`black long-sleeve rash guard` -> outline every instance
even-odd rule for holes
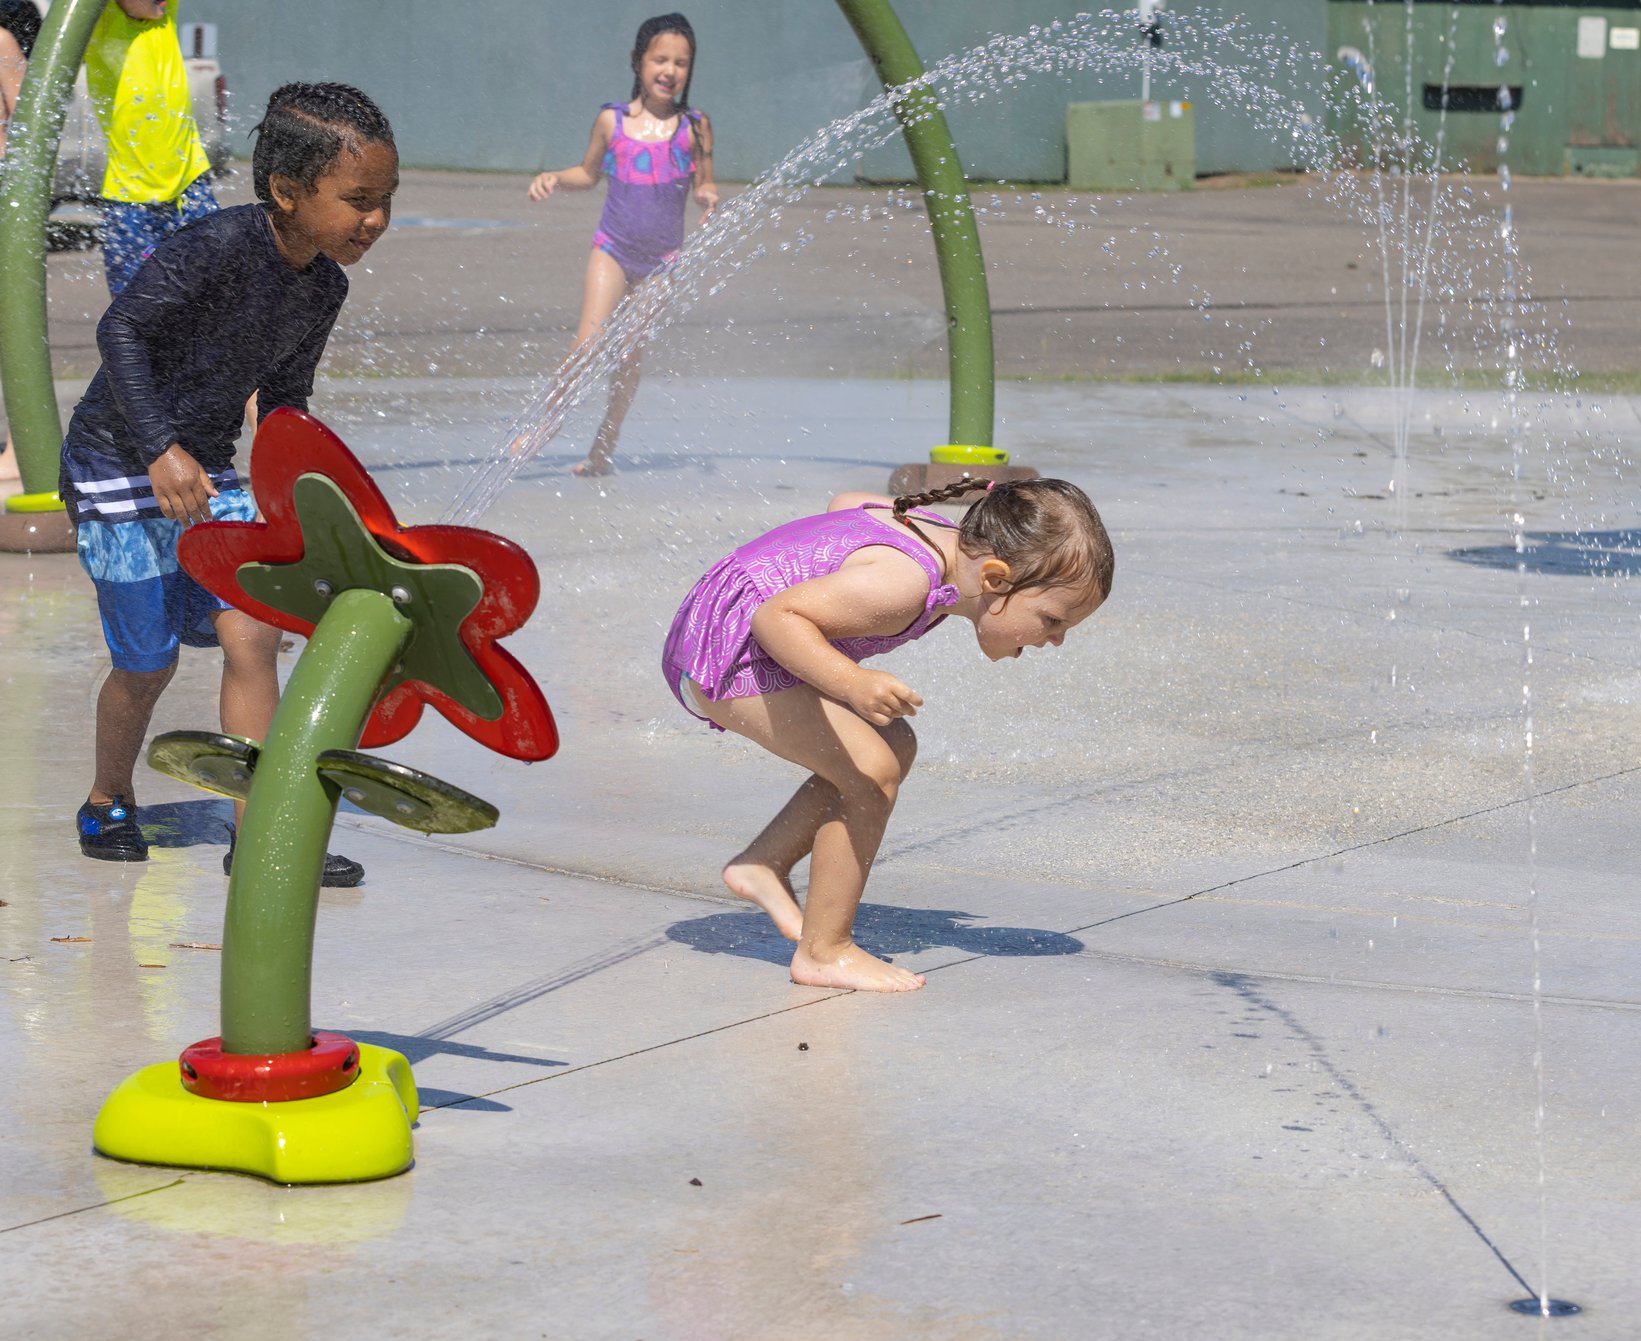
[[[177,232],[154,251],[98,323],[97,340],[102,363],[73,414],[63,445],[60,489],[76,520],[117,522],[161,516],[146,471],[176,441],[199,462],[219,489],[238,487],[232,460],[248,397],[257,391],[259,419],[281,405],[306,410],[314,373],[349,286],[340,266],[322,254],[300,272],[280,256],[266,209],[258,204],[221,210]]]

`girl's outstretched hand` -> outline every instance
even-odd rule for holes
[[[921,697],[889,672],[861,668],[847,690],[847,702],[855,712],[876,726],[885,726],[898,718],[915,715],[923,701]]]
[[[701,223],[705,223],[711,216],[718,206],[719,199],[716,184],[707,183],[698,187],[694,193],[695,200],[702,209]]]
[[[542,172],[532,180],[527,192],[529,200],[538,202],[545,200],[552,195],[559,185],[558,174],[554,172]]]

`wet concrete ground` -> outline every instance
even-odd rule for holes
[[[1382,384],[1395,348],[1386,327],[1385,288],[1397,294],[1396,321],[1420,332],[1419,381],[1438,385],[1444,367],[1497,370],[1500,341],[1474,338],[1507,288],[1495,224],[1508,202],[1517,228],[1516,295],[1529,340],[1554,339],[1554,359],[1589,373],[1635,370],[1634,309],[1641,300],[1641,255],[1633,244],[1641,181],[1517,179],[1505,194],[1495,178],[1448,179],[1428,302],[1403,304],[1398,234],[1408,230],[1416,253],[1428,182],[1404,198],[1392,182],[1281,178],[1282,185],[1120,197],[1027,186],[977,190],[974,197],[988,270],[997,368],[1005,379],[1247,378],[1255,367],[1268,375]],[[563,356],[576,325],[588,247],[602,195],[562,193],[543,205],[527,201],[526,174],[406,171],[394,227],[351,275],[352,293],[327,353],[328,368],[342,374],[538,376]],[[667,367],[696,375],[945,376],[941,288],[922,206],[915,194],[892,187],[814,188],[790,204],[770,196],[756,240],[766,254],[681,319],[667,338]],[[107,300],[96,253],[60,253],[52,258],[52,344],[60,376],[89,376],[95,367],[94,325]],[[251,199],[243,173],[217,185],[225,203]],[[1393,248],[1388,287],[1377,222],[1382,214]]]
[[[323,897],[317,945],[314,1021],[409,1055],[424,1102],[413,1171],[375,1186],[280,1190],[243,1177],[115,1165],[89,1151],[91,1117],[122,1077],[216,1031],[217,954],[222,899],[220,802],[154,774],[140,796],[157,848],[148,866],[121,870],[79,858],[70,827],[90,771],[89,713],[103,663],[93,600],[71,556],[0,556],[0,678],[10,726],[0,737],[0,1057],[0,1298],[18,1335],[405,1336],[1111,1338],[1631,1336],[1641,1296],[1632,1264],[1638,1238],[1635,839],[1641,687],[1635,655],[1634,399],[1524,401],[1513,424],[1495,397],[1428,391],[1409,406],[1406,468],[1395,459],[1397,404],[1376,389],[1004,385],[998,429],[1019,460],[1085,485],[1111,525],[1119,556],[1114,598],[1064,648],[993,667],[954,626],[896,655],[893,669],[925,695],[919,762],[896,811],[858,925],[864,944],[930,976],[925,991],[891,999],[792,987],[772,929],[721,890],[716,871],[798,780],[794,771],[685,717],[655,667],[670,612],[702,568],[743,537],[885,477],[945,434],[945,389],[933,381],[704,376],[689,369],[646,381],[611,481],[567,480],[589,430],[578,422],[481,521],[529,547],[544,575],[539,613],[508,645],[541,680],[564,731],[560,756],[530,768],[495,758],[436,721],[382,753],[470,788],[501,806],[498,828],[458,840],[424,840],[347,811],[332,846],[366,862],[366,884]],[[325,382],[314,406],[365,457],[404,521],[431,521],[528,398],[532,383],[495,377],[350,378]],[[190,655],[153,728],[213,725],[214,657]],[[1507,1309],[1542,1284],[1586,1313],[1543,1325]],[[1543,1198],[1534,1110],[1542,1101]]]

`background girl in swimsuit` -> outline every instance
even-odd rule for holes
[[[826,514],[793,521],[741,547],[709,569],[679,607],[663,653],[663,675],[684,707],[721,730],[734,731],[811,774],[757,837],[723,869],[730,891],[761,906],[795,947],[790,977],[803,985],[880,991],[915,991],[924,978],[867,953],[852,941],[853,919],[899,789],[913,762],[917,743],[908,721],[924,700],[894,675],[858,663],[920,637],[951,614],[971,620],[982,651],[993,660],[1019,656],[1026,647],[1059,646],[1068,632],[1097,609],[1110,590],[1114,562],[1109,538],[1092,504],[1077,486],[1055,479],[988,486],[968,479],[945,489],[892,500],[864,494],[839,495]],[[988,489],[957,525],[919,507],[980,488]],[[789,879],[793,866],[812,853],[808,893],[800,910]]]
[[[675,13],[646,20],[639,28],[631,55],[634,83],[630,102],[605,104],[597,115],[582,163],[569,168],[539,174],[527,189],[530,200],[544,201],[557,190],[587,190],[608,177],[608,192],[588,263],[575,351],[580,351],[594,337],[630,290],[672,262],[683,242],[686,201],[692,193],[707,219],[719,201],[712,174],[712,129],[705,115],[687,105],[696,47],[693,31],[683,15]],[[572,468],[576,475],[609,474],[621,425],[639,385],[641,346],[626,349],[611,382],[607,410],[586,460]]]

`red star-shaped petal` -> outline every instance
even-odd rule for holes
[[[284,407],[268,414],[255,436],[251,465],[264,522],[205,522],[186,529],[178,545],[179,562],[205,588],[262,622],[307,637],[315,624],[254,599],[239,585],[238,570],[245,564],[289,565],[303,558],[305,546],[292,498],[297,478],[314,473],[328,478],[342,491],[374,540],[389,554],[404,562],[459,565],[472,571],[483,585],[481,599],[459,628],[460,640],[503,701],[503,712],[493,721],[474,714],[435,685],[413,678],[398,683],[375,704],[360,743],[370,749],[403,738],[418,722],[425,701],[471,737],[499,753],[524,760],[542,760],[555,753],[559,739],[549,706],[530,674],[495,641],[521,627],[534,609],[540,586],[533,562],[520,546],[484,530],[446,525],[400,526],[372,479],[339,438],[315,417]]]

